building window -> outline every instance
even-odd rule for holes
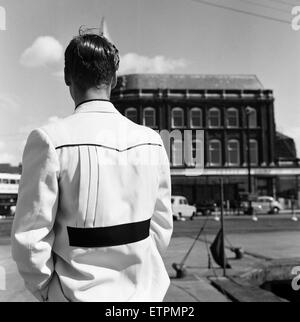
[[[131,108],[127,108],[125,111],[125,116],[130,120],[136,123],[137,123],[137,109],[133,107],[129,107]]]
[[[250,141],[250,159],[251,165],[258,165],[258,144],[256,140],[252,139]]]
[[[209,162],[211,166],[221,166],[222,164],[222,156],[221,145],[221,141],[217,140],[211,140],[209,143]]]
[[[216,108],[213,108],[209,110],[209,117],[208,124],[209,122],[209,127],[214,128],[220,127],[221,125],[221,119],[220,110]]]
[[[227,127],[232,128],[238,128],[239,126],[239,113],[237,109],[235,108],[229,108],[227,111]]]
[[[201,128],[203,125],[202,110],[199,108],[195,107],[190,110],[190,123],[192,128]]]
[[[196,165],[198,166],[202,165],[204,160],[203,157],[204,157],[203,154],[204,149],[203,148],[203,140],[195,139],[192,142],[192,160],[191,165],[196,166]]]
[[[175,166],[182,166],[183,164],[183,153],[182,144],[182,140],[173,140],[172,145],[172,165]]]
[[[239,166],[240,164],[240,145],[238,140],[229,140],[228,143],[228,162],[229,166]]]
[[[248,118],[249,116],[249,127],[252,128],[256,128],[257,126],[257,113],[256,109],[252,108],[251,109],[251,113],[250,111]]]
[[[176,107],[172,109],[172,126],[173,128],[184,127],[184,113],[183,109],[179,107]]]
[[[144,109],[143,114],[143,124],[146,126],[151,127],[155,127],[156,125],[156,111],[155,109],[151,107],[148,107]]]

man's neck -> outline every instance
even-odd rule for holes
[[[84,92],[76,91],[74,94],[74,98],[75,106],[77,106],[83,102],[85,101],[96,100],[110,100],[110,88],[104,87],[106,88],[91,88]]]

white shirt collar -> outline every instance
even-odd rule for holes
[[[110,101],[106,100],[94,99],[92,100],[88,100],[81,103],[76,106],[74,113],[87,113],[91,112],[108,113],[119,113],[119,112]]]

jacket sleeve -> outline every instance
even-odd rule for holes
[[[169,159],[163,144],[161,140],[162,148],[160,153],[159,176],[159,183],[157,199],[156,200],[154,212],[151,220],[150,229],[150,233],[156,244],[159,251],[161,255],[166,251],[170,241],[173,230],[173,216],[171,204],[171,189],[170,166]]]
[[[38,300],[43,301],[47,300],[48,288],[48,284],[51,279],[54,268],[52,254],[52,248],[54,240],[53,224],[56,216],[58,201],[58,186],[59,164],[56,152],[46,133],[39,129],[32,132],[29,137],[26,144],[23,156],[21,181],[19,186],[18,199],[12,231],[12,255],[17,264],[19,271],[25,282],[26,286]]]

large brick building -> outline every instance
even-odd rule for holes
[[[265,89],[255,75],[190,75],[150,74],[120,75],[116,89],[112,93],[112,101],[121,113],[137,123],[145,125],[157,130],[195,130],[200,129],[204,130],[204,172],[192,164],[182,163],[183,158],[178,158],[178,153],[183,153],[176,141],[172,142],[170,158],[173,194],[185,195],[191,203],[211,200],[218,201],[219,189],[218,183],[220,176],[224,176],[225,188],[225,198],[232,201],[239,200],[248,190],[248,158],[247,147],[249,142],[251,165],[251,186],[253,191],[260,195],[268,195],[289,199],[294,197],[300,200],[299,188],[300,182],[300,169],[293,140],[276,131],[274,115],[274,99],[272,90]]]

